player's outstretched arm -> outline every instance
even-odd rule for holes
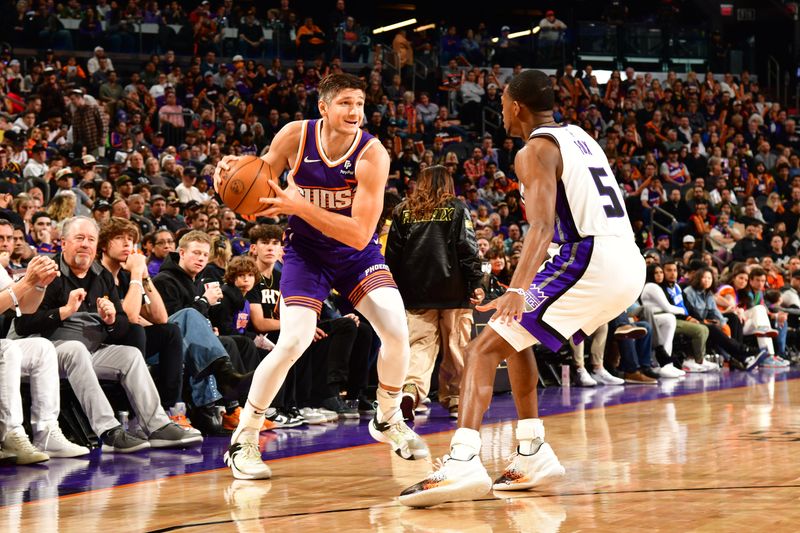
[[[518,175],[525,188],[525,207],[529,228],[524,240],[519,262],[510,283],[509,288],[528,290],[538,270],[545,258],[554,233],[555,209],[557,189],[557,180],[560,175],[562,164],[560,150],[554,142],[546,138],[534,138],[515,156],[515,166]],[[513,320],[521,320],[525,301],[523,295],[509,290],[504,295],[484,306],[477,306],[479,310],[497,309],[494,317],[507,323]]]
[[[390,163],[388,154],[380,143],[374,141],[357,164],[356,175],[358,186],[352,202],[351,216],[341,214],[325,210],[305,200],[291,178],[286,189],[281,190],[274,182],[269,182],[276,193],[276,197],[261,199],[267,208],[260,215],[272,217],[282,214],[299,216],[322,233],[346,245],[359,250],[364,249],[369,243],[373,235],[383,207],[383,195],[388,175]]]

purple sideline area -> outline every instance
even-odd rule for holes
[[[45,499],[116,486],[221,468],[223,454],[228,442],[227,437],[206,438],[202,447],[184,451],[154,450],[128,455],[103,454],[98,449],[92,452],[89,459],[52,459],[43,465],[0,468],[0,506]],[[580,388],[576,387],[551,387],[540,390],[540,412],[543,417],[586,409],[590,409],[761,384],[774,380],[781,381],[800,378],[800,369],[784,370],[760,369],[752,373],[722,371],[717,374],[694,374],[680,380],[666,380],[657,385],[632,385],[613,387]],[[290,457],[372,443],[365,420],[262,433],[266,460]],[[416,429],[421,435],[455,429],[455,423],[440,406],[433,404],[430,415],[418,419]],[[512,396],[506,394],[495,397],[484,420],[488,424],[516,419]]]

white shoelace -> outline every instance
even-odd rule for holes
[[[436,480],[440,480],[444,478],[444,468],[446,464],[450,459],[450,455],[446,454],[440,458],[435,459],[432,464],[433,468],[428,474],[426,479]]]
[[[260,450],[257,442],[246,441],[241,443],[241,455],[243,459],[247,462],[253,462],[258,461],[259,463],[263,462],[261,456]]]
[[[31,443],[26,434],[22,433],[14,432],[10,434],[10,435],[16,451],[28,453],[36,453],[40,451]]]
[[[63,446],[73,445],[65,436],[58,425],[54,425],[49,428],[47,436],[45,440],[45,449],[50,441],[54,441]]]
[[[513,463],[519,455],[520,455],[518,451],[515,450],[513,453],[506,457],[506,462],[511,463]]]

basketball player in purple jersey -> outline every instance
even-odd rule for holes
[[[400,410],[400,393],[408,368],[410,349],[403,301],[381,254],[375,230],[382,209],[383,195],[389,172],[390,158],[378,139],[360,129],[364,116],[365,87],[360,78],[347,74],[334,74],[323,79],[318,86],[320,119],[290,122],[280,130],[263,158],[269,167],[262,179],[278,176],[289,168],[288,186],[284,191],[271,181],[276,197],[264,200],[263,216],[289,215],[289,225],[286,231],[284,265],[282,270],[280,311],[281,329],[276,347],[258,366],[240,421],[224,459],[237,479],[262,479],[271,477],[271,470],[262,460],[258,445],[258,435],[265,413],[292,366],[314,339],[318,314],[332,287],[336,289],[371,323],[382,343],[378,364],[377,412],[369,425],[369,431],[376,440],[388,443],[399,456],[409,460],[429,457],[428,448],[419,436],[406,426]],[[228,156],[217,165],[214,178],[217,190],[236,158]]]
[[[578,126],[556,124],[553,117],[554,95],[549,77],[540,71],[530,69],[513,77],[502,95],[504,125],[508,135],[526,139],[526,146],[517,153],[514,164],[521,182],[529,226],[519,262],[506,293],[478,310],[496,309],[486,328],[466,348],[458,426],[441,466],[422,481],[404,490],[398,500],[407,506],[422,507],[455,500],[479,498],[492,488],[497,491],[538,489],[562,477],[566,471],[545,439],[543,423],[538,417],[537,392],[538,370],[530,347],[539,341],[555,352],[571,338],[578,342],[626,309],[639,296],[645,280],[645,263],[637,247],[616,181],[601,147]],[[510,463],[493,483],[480,459],[481,437],[478,431],[491,399],[496,367],[506,359],[519,420],[516,429],[517,448]]]

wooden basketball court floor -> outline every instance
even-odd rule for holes
[[[543,389],[540,395],[547,436],[568,472],[564,481],[546,492],[495,493],[473,502],[456,502],[429,509],[408,509],[393,499],[406,486],[416,482],[431,468],[428,463],[402,461],[381,444],[369,444],[365,423],[261,434],[274,475],[271,481],[236,482],[220,465],[226,439],[207,439],[202,448],[187,452],[152,451],[128,456],[94,453],[89,460],[52,460],[43,466],[0,468],[0,532],[116,532],[177,531],[197,532],[350,531],[408,532],[593,531],[800,531],[800,371],[764,371],[693,376],[654,386]],[[495,397],[483,430],[483,459],[493,476],[500,471],[512,449],[514,411],[510,396]],[[428,418],[417,423],[436,457],[446,452],[454,424],[437,405]]]

